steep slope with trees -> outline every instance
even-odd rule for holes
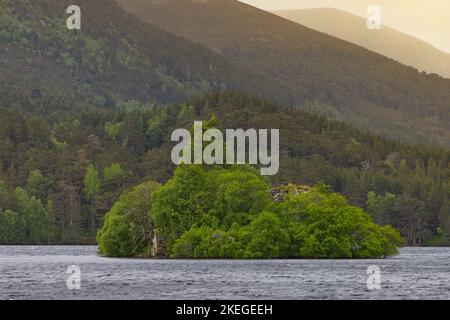
[[[154,23],[168,30],[209,47],[236,61],[256,68],[274,77],[281,83],[287,84],[295,88],[304,99],[296,104],[301,105],[306,101],[315,101],[312,108],[320,111],[324,105],[342,119],[362,128],[410,143],[425,142],[432,142],[446,146],[450,146],[450,80],[434,75],[427,75],[385,57],[339,39],[318,32],[295,23],[234,0],[206,0],[202,1],[186,0],[116,0],[125,8],[145,21]]]
[[[288,103],[295,101],[296,93],[288,87],[280,84],[270,76],[232,62],[211,50],[141,21],[118,6],[114,1],[102,0],[95,1],[81,0],[76,3],[82,8],[82,30],[68,30],[66,26],[66,8],[73,3],[67,0],[5,0],[0,2],[0,106],[48,114],[53,112],[78,110],[87,106],[100,108],[117,106],[121,101],[136,100],[154,103],[182,101],[195,93],[219,90],[240,90],[254,94],[263,93],[268,97]]]

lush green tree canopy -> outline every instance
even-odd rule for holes
[[[249,167],[243,167],[206,169],[201,166],[180,166],[175,172],[174,178],[154,194],[152,211],[156,228],[168,242],[167,252],[171,257],[180,258],[368,258],[381,258],[397,253],[397,248],[403,244],[403,240],[395,229],[389,226],[379,227],[372,220],[370,216],[361,209],[350,205],[344,197],[330,191],[328,186],[320,185],[307,192],[288,194],[283,202],[269,202],[269,184]]]
[[[41,201],[34,196],[30,196],[27,191],[21,188],[17,188],[14,190],[8,190],[5,185],[0,183],[0,243],[13,244],[50,244],[53,240],[55,235],[53,218],[51,212],[43,205]],[[12,209],[1,209],[8,207]]]

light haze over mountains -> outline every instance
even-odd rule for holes
[[[450,38],[449,34],[450,26],[450,1],[446,0],[379,0],[375,1],[371,0],[242,0],[240,1],[268,11],[320,8],[333,8],[343,10],[361,17],[367,17],[367,8],[372,5],[377,5],[381,8],[383,24],[423,40],[444,51],[450,53]]]
[[[367,28],[365,19],[340,10],[329,8],[310,9],[277,11],[273,12],[280,16],[319,31],[364,47],[370,50],[384,55],[407,65],[413,66],[419,70],[429,73],[435,73],[445,77],[450,78],[450,54],[440,50],[421,40],[396,30],[387,26],[383,26],[380,30],[375,29],[371,30]]]

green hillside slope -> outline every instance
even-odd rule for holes
[[[320,110],[320,104],[328,105],[327,109],[332,108],[339,117],[359,127],[410,143],[431,142],[450,146],[450,80],[434,75],[427,75],[385,57],[339,39],[326,35],[234,0],[206,0],[202,1],[186,0],[149,1],[139,0],[117,0],[122,6],[145,21],[154,23],[168,30],[209,47],[234,60],[256,68],[272,76],[282,83],[291,85],[307,100],[317,100],[321,102],[315,108]]]

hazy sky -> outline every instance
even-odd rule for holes
[[[276,10],[297,9],[326,7],[335,8],[347,11],[360,16],[367,17],[366,9],[371,5],[379,5],[382,11],[383,23],[403,32],[407,33],[426,41],[438,48],[445,51],[450,52],[450,0],[343,0],[239,0],[265,10]]]

